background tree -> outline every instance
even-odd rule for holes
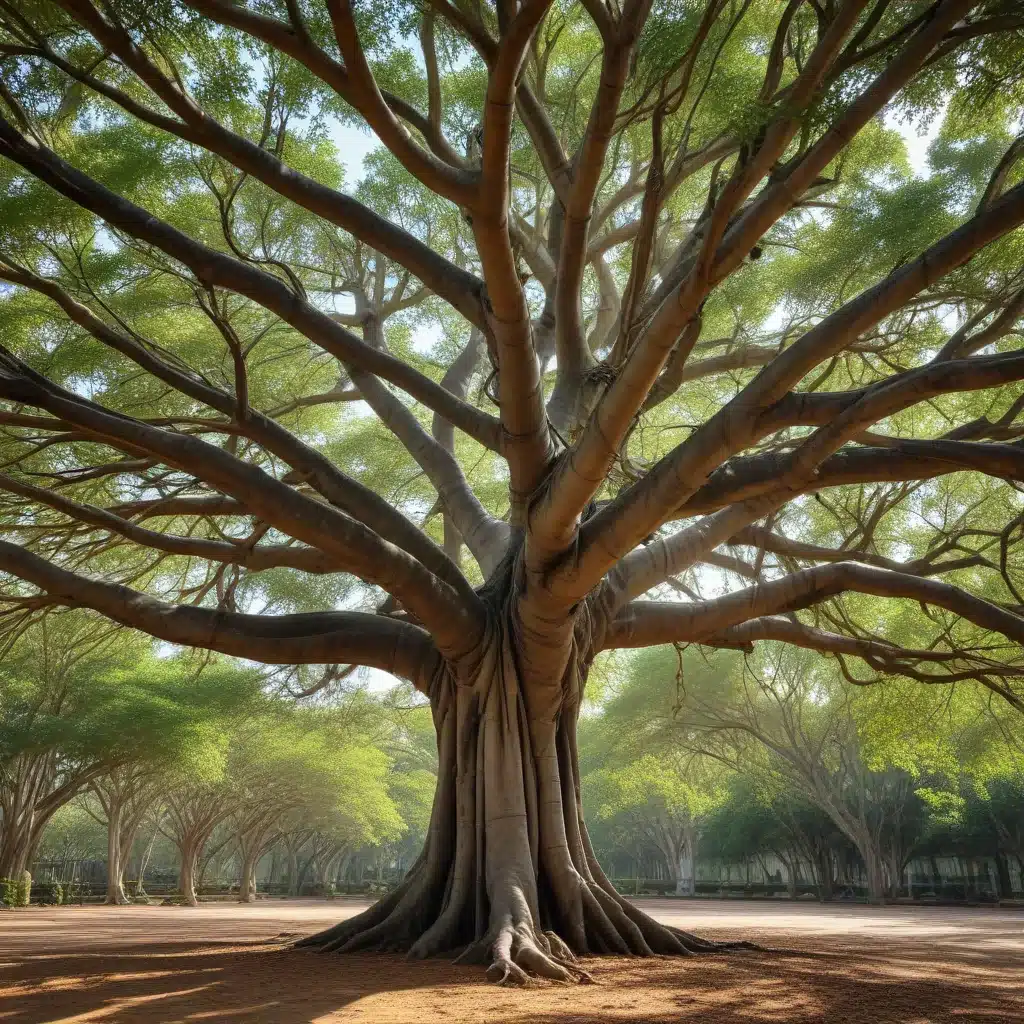
[[[222,727],[207,734],[202,745],[193,748],[188,762],[167,780],[163,801],[163,812],[159,820],[160,831],[174,844],[178,854],[178,895],[189,907],[198,905],[196,886],[203,851],[217,827],[227,820],[234,806],[233,795],[226,767],[230,735],[229,728]]]
[[[108,827],[106,903],[125,904],[124,874],[140,827],[170,779],[191,762],[194,750],[208,742],[209,731],[248,714],[259,693],[259,679],[255,674],[222,661],[200,667],[199,673],[182,659],[161,662],[154,658],[140,658],[137,651],[131,666],[111,670],[103,680],[91,680],[117,693],[124,705],[123,727],[130,732],[133,752],[89,782],[97,818]]]
[[[1011,0],[790,0],[462,3],[177,0],[0,2],[4,158],[2,364],[6,603],[14,621],[52,604],[86,606],[161,639],[279,664],[365,665],[405,676],[429,697],[438,735],[439,777],[427,848],[404,885],[378,907],[316,938],[322,948],[402,947],[419,957],[462,945],[500,981],[580,977],[577,952],[681,953],[713,947],[650,919],[619,897],[596,863],[580,818],[576,723],[591,659],[602,649],[685,641],[733,646],[773,639],[859,661],[845,669],[946,683],[971,676],[1021,708],[1020,450],[1021,168],[1022,19]],[[351,122],[369,127],[381,144],[366,181],[346,192],[328,132]],[[941,121],[929,178],[913,175],[891,116]],[[728,574],[712,595],[700,575],[709,564]]]
[[[289,885],[298,896],[300,882],[297,852],[312,840],[316,840],[308,860],[321,860],[330,847],[378,842],[400,831],[402,822],[388,794],[386,781],[388,764],[385,753],[352,734],[344,715],[328,709],[306,710],[288,704],[269,708],[264,714],[244,724],[231,735],[226,771],[234,805],[232,827],[240,851],[240,898],[247,902],[255,899],[257,863],[271,842],[283,838],[289,852]]]
[[[882,749],[870,750],[865,740],[864,709],[858,706],[858,691],[847,686],[829,662],[775,648],[756,661],[718,655],[712,665],[690,672],[682,708],[676,708],[668,726],[678,743],[743,768],[747,776],[758,783],[770,805],[783,804],[791,830],[807,832],[799,824],[800,801],[821,810],[857,849],[866,867],[869,899],[878,903],[897,892],[927,811],[916,793],[928,757],[904,748],[898,762],[888,759]],[[817,847],[815,859],[822,867],[820,884],[827,889],[824,859],[830,856],[827,845]],[[892,691],[886,693],[888,707],[870,709],[874,712],[901,716]],[[671,678],[667,670],[674,667],[675,651],[662,651],[662,679]],[[649,675],[653,657],[637,669]],[[788,797],[795,793],[801,797],[795,808]]]
[[[140,781],[154,765],[166,767],[194,738],[204,715],[222,714],[238,705],[240,693],[251,692],[253,675],[234,668],[210,670],[208,686],[183,679],[181,666],[161,666],[150,656],[144,638],[111,628],[108,621],[77,612],[49,614],[22,632],[5,654],[0,680],[0,874],[23,871],[33,859],[41,834],[52,814],[88,788],[99,792],[99,808],[112,811],[111,850],[121,849],[123,811],[128,803],[137,803]],[[114,893],[119,892],[120,876],[114,859]]]
[[[583,775],[586,802],[596,807],[596,818],[605,820],[620,818],[620,828],[634,835],[644,836],[659,850],[677,895],[693,895],[695,891],[695,865],[699,837],[706,820],[728,796],[727,778],[720,765],[672,748],[646,752],[616,765],[617,757],[606,757],[606,766]]]
[[[42,834],[37,851],[37,858],[51,862],[55,867],[55,880],[62,884],[75,882],[75,865],[82,860],[101,859],[107,849],[107,832],[94,817],[77,800],[60,807],[49,820]]]

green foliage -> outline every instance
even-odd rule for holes
[[[634,655],[608,688],[608,698],[585,720],[581,734],[584,804],[598,848],[628,847],[673,816],[694,822],[700,833],[700,856],[734,863],[767,851],[813,864],[822,855],[895,856],[893,872],[910,856],[931,850],[1015,853],[1024,841],[1020,748],[1016,741],[1018,713],[973,682],[950,688],[927,687],[898,677],[868,688],[851,687],[830,663],[813,654],[794,655],[775,645],[763,645],[754,656],[657,647]]]
[[[86,808],[81,801],[75,800],[64,804],[52,815],[42,835],[37,853],[38,859],[42,861],[62,861],[68,863],[80,860],[99,860],[105,858],[107,851],[107,830],[94,813],[95,808]]]
[[[32,889],[32,882],[31,877],[27,871],[22,873],[21,877],[16,879],[0,878],[0,898],[7,907],[25,907],[29,905]]]
[[[166,772],[181,771],[197,776],[217,772],[218,737],[226,722],[244,714],[260,699],[261,681],[257,673],[217,659],[197,673],[184,658],[156,658],[150,643],[126,631],[114,631],[93,617],[68,613],[47,619],[24,634],[7,655],[0,670],[0,764],[50,756],[56,758],[64,776],[87,778],[107,766],[146,763]]]
[[[58,906],[64,904],[64,889],[61,883],[49,881],[35,884],[32,889],[32,895],[36,903],[42,906]]]

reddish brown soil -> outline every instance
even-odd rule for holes
[[[196,909],[159,907],[34,909],[0,913],[0,1021],[24,1024],[98,1020],[115,1024],[192,1021],[292,1024],[360,1021],[375,1024],[456,1024],[485,1021],[542,1024],[597,1024],[605,1022],[690,1022],[732,1024],[824,1022],[843,1024],[1024,1021],[1024,912],[800,906],[784,904],[648,901],[645,906],[659,917],[714,937],[750,937],[774,951],[674,960],[595,959],[587,964],[598,984],[591,986],[538,985],[527,989],[499,989],[485,983],[481,968],[454,966],[444,961],[408,962],[396,955],[325,955],[288,948],[288,939],[354,913],[362,904],[340,900],[332,903],[267,901],[251,906],[212,904]]]

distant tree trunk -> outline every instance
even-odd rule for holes
[[[162,815],[158,815],[150,840],[144,853],[140,860],[138,873],[137,888],[136,895],[140,897],[145,897],[144,878],[145,872],[153,851],[157,837],[160,832],[160,822]]]
[[[1013,895],[1012,883],[1007,858],[1001,851],[996,851],[995,856],[996,867],[999,895],[1000,899],[1012,899]]]
[[[891,899],[895,900],[902,896],[905,864],[901,854],[897,849],[893,848],[884,864],[887,875],[886,895]]]
[[[347,881],[347,874],[353,856],[352,851],[344,850],[340,855],[334,875],[334,880],[336,885],[345,885]]]
[[[288,873],[288,886],[287,895],[293,898],[298,896],[299,890],[298,846],[295,845],[292,840],[286,838],[286,846]]]
[[[120,801],[111,801],[108,808],[107,835],[107,878],[105,903],[109,905],[123,905],[129,902],[123,887],[124,865],[122,859],[122,829],[123,807]]]
[[[862,851],[866,872],[868,901],[873,904],[884,904],[886,895],[886,883],[884,867],[881,857],[873,847],[869,846]]]
[[[831,851],[825,846],[818,849],[815,868],[817,876],[819,900],[823,902],[831,901],[833,897],[833,867]]]
[[[216,863],[218,857],[231,839],[231,836],[226,836],[221,842],[211,847],[209,843],[205,844],[202,854],[197,861],[199,867],[196,883],[198,887],[203,887],[206,883],[206,877],[211,864]]]
[[[677,859],[676,896],[694,896],[696,889],[696,882],[695,871],[697,834],[695,829],[687,828],[684,832],[684,840]]]
[[[791,900],[796,900],[798,897],[798,860],[795,856],[787,860],[780,857],[787,873],[787,887],[788,895]]]
[[[180,847],[180,862],[178,884],[178,891],[189,906],[197,907],[198,903],[195,883],[199,850],[193,840],[186,840]]]
[[[256,901],[256,869],[260,851],[254,848],[250,847],[245,849],[241,859],[241,864],[239,878],[239,902],[252,903]]]
[[[5,820],[3,833],[0,837],[0,877],[14,879],[19,878],[29,862],[33,846],[32,839],[32,816],[28,815],[21,820],[14,820],[10,824]]]
[[[132,851],[141,825],[141,815],[132,816],[132,820],[122,823],[119,847],[120,871],[120,879],[122,892],[130,899],[124,889],[124,876],[131,868]]]

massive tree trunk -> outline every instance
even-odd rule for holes
[[[517,663],[513,628],[495,628],[475,665],[444,666],[430,683],[430,699],[438,738],[439,776],[425,849],[398,888],[363,914],[302,941],[326,950],[398,949],[418,958],[459,950],[462,962],[488,962],[488,977],[502,983],[525,982],[529,974],[562,981],[587,980],[576,956],[591,953],[647,955],[711,952],[735,945],[709,942],[654,921],[619,895],[598,865],[585,829],[580,798],[576,727],[586,667],[572,662],[564,678],[548,688],[523,687]]]

